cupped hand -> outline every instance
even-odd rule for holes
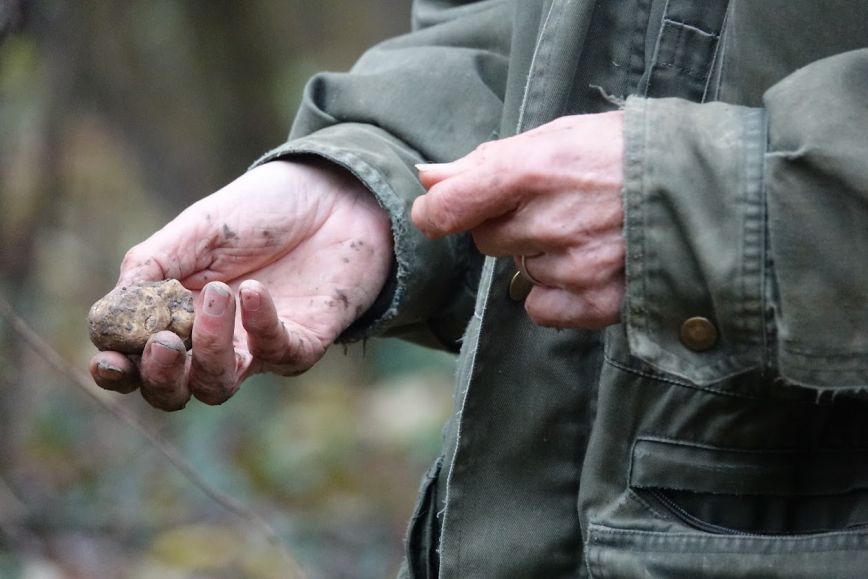
[[[192,350],[187,353],[180,338],[171,332],[159,332],[150,338],[139,361],[116,352],[100,352],[91,359],[91,374],[102,388],[128,393],[138,389],[151,405],[168,411],[183,408],[192,395],[208,404],[221,404],[235,393],[245,378],[262,371],[294,376],[312,367],[341,333],[371,306],[386,281],[392,260],[392,241],[388,217],[363,185],[341,169],[322,161],[294,162],[275,161],[255,168],[219,191],[189,207],[165,227],[129,251],[123,261],[118,285],[175,278],[194,292],[196,316],[192,334]]]
[[[489,256],[515,256],[517,268],[521,266],[520,256],[525,256],[524,271],[535,284],[524,304],[533,321],[544,326],[598,329],[618,322],[624,293],[623,182],[623,111],[564,117],[517,136],[483,144],[470,154],[452,163],[419,166],[421,182],[430,190],[413,204],[412,220],[425,235],[432,238],[470,230],[478,249]]]

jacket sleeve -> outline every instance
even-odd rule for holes
[[[454,236],[434,242],[425,239],[408,221],[413,199],[424,192],[417,178],[414,163],[451,161],[469,152],[480,143],[497,137],[502,111],[511,34],[512,2],[501,0],[467,1],[419,0],[414,3],[412,33],[384,42],[367,51],[348,73],[320,73],[309,81],[287,143],[261,157],[257,163],[315,154],[348,169],[367,186],[391,217],[395,251],[394,273],[374,307],[340,338],[346,342],[374,335],[396,335],[435,347],[454,349],[472,312],[481,260],[468,236]]]
[[[765,92],[761,109],[716,103],[696,104],[676,99],[630,99],[627,103],[625,145],[625,233],[627,240],[627,296],[624,313],[631,353],[656,367],[701,385],[751,370],[769,370],[787,382],[822,391],[854,391],[868,389],[868,50],[855,50],[817,61],[789,75]],[[693,351],[681,341],[682,322],[697,315],[711,320],[718,330],[718,343],[707,351]]]

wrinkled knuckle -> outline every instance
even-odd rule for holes
[[[521,192],[522,196],[527,197],[534,193],[540,191],[541,185],[551,179],[551,175],[534,168],[540,164],[536,163],[528,163],[527,159],[517,158],[515,162],[509,161],[510,166],[522,166],[521,170],[511,171],[510,176],[511,184],[514,190]]]
[[[274,331],[270,328],[274,324],[273,320],[267,318],[259,312],[253,314],[249,313],[245,310],[242,310],[243,320],[243,326],[249,334],[254,334],[258,336],[262,336]]]
[[[273,342],[257,340],[251,344],[249,344],[251,353],[256,359],[272,363],[279,362],[284,358],[286,353],[285,350]]]
[[[453,231],[456,226],[458,220],[454,208],[447,195],[438,195],[433,198],[430,206],[431,210],[431,221],[440,230],[449,232]]]
[[[596,253],[596,264],[600,269],[604,269],[610,272],[623,270],[625,266],[625,249],[622,244],[617,246],[609,247],[603,251]]]
[[[560,249],[566,246],[569,240],[567,239],[562,231],[556,228],[542,226],[542,224],[536,228],[534,237],[537,243],[551,251]]]
[[[272,349],[281,350],[286,341],[287,331],[284,321],[275,319],[266,325],[257,335],[258,340],[263,344],[269,345]]]
[[[473,154],[481,159],[479,160],[485,160],[495,154],[496,145],[497,141],[487,141],[478,145],[474,150]]]
[[[160,369],[150,372],[143,381],[144,390],[159,396],[170,396],[177,388],[177,381],[170,371],[166,369]]]
[[[294,368],[298,374],[311,368],[322,358],[325,353],[327,348],[325,344],[317,338],[307,337],[299,341],[293,349],[291,355],[285,356],[285,359],[292,361],[287,365]]]
[[[608,279],[608,273],[604,276],[598,268],[591,266],[589,267],[575,267],[570,269],[570,285],[572,289],[583,292],[588,291],[600,286],[604,277]]]
[[[191,380],[193,388],[199,388],[203,390],[214,389],[218,388],[227,381],[227,376],[230,370],[215,359],[198,357],[198,359],[194,358],[191,368]]]
[[[623,271],[623,260],[618,257],[617,252],[608,251],[598,251],[584,252],[574,256],[569,262],[568,277],[570,288],[586,291],[597,289],[605,289],[615,275]]]
[[[584,314],[582,322],[583,326],[589,329],[598,330],[617,323],[619,316],[620,300],[614,292],[603,292],[588,297],[585,301]]]
[[[571,249],[578,258],[586,261],[593,258],[600,250],[600,244],[599,233],[596,229],[593,221],[585,216],[580,215],[573,225],[570,233],[571,239]]]
[[[558,316],[548,307],[540,303],[536,300],[529,296],[525,303],[525,309],[528,316],[534,324],[545,327],[559,327],[559,322]]]
[[[275,337],[279,323],[275,313],[268,308],[261,308],[260,311],[252,312],[242,308],[241,313],[242,326],[247,333],[248,341],[255,339],[262,340],[272,339]]]
[[[222,336],[213,333],[205,332],[200,332],[195,335],[193,341],[193,348],[196,353],[201,356],[210,357],[218,356],[225,348],[223,342]]]
[[[515,210],[527,203],[532,195],[533,191],[517,163],[512,163],[504,159],[500,159],[493,163],[489,170],[482,188],[503,200],[501,204],[502,208],[508,210]]]

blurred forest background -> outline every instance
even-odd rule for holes
[[[365,46],[408,29],[410,0],[122,0],[0,0],[0,292],[65,357],[84,369],[91,354],[85,319],[90,304],[113,287],[122,255],[190,203],[234,178],[261,154],[284,140],[305,81],[315,70],[346,70]],[[182,413],[164,414],[150,409],[137,395],[113,397],[169,438],[209,482],[266,517],[311,578],[369,578],[393,576],[400,562],[402,538],[420,476],[439,448],[441,424],[451,402],[451,357],[388,340],[331,352],[319,367],[296,380],[257,376],[229,403],[212,409],[194,401]],[[144,438],[97,405],[27,347],[0,320],[0,578],[265,578],[289,576],[279,552],[259,533],[226,512],[185,479]]]

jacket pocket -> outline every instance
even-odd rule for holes
[[[436,485],[442,466],[444,457],[440,456],[426,473],[423,479],[408,530],[406,542],[406,565],[402,570],[402,579],[432,579],[437,577],[438,567],[437,554],[436,550],[439,543],[439,527],[437,518],[436,491]]]
[[[623,316],[631,354],[660,370],[699,385],[709,385],[768,365],[769,266],[766,259],[765,206],[762,186],[765,140],[764,111],[715,103],[700,105],[677,99],[630,99],[625,108],[625,148],[624,189],[626,260],[626,289]]]
[[[643,576],[665,578],[696,576],[726,578],[761,576],[765,578],[864,577],[868,564],[868,449],[750,450],[713,447],[680,441],[647,437],[635,441],[628,477],[633,503],[644,505],[647,517],[613,515],[589,525],[587,543],[587,562],[591,578]]]
[[[688,577],[723,579],[763,578],[814,579],[825,577],[840,579],[863,579],[868,565],[868,535],[861,533],[830,533],[813,536],[765,537],[707,535],[689,532],[667,533],[625,530],[592,524],[589,529],[588,564],[589,576],[594,579],[638,577],[652,577],[656,579],[682,579]]]
[[[725,20],[725,16],[729,0],[706,0],[702,3],[689,0],[666,0],[664,7],[660,28],[655,41],[649,68],[645,73],[641,87],[644,95],[652,98],[677,97],[697,102],[704,100],[718,55],[718,47]]]

